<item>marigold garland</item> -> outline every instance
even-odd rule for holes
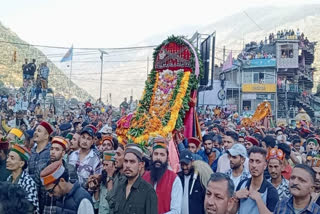
[[[185,96],[187,91],[189,80],[190,75],[190,71],[185,71],[183,77],[181,81],[179,93],[178,93],[173,106],[171,107],[169,111],[171,112],[170,119],[167,125],[161,129],[160,130],[158,126],[158,131],[153,132],[145,134],[136,138],[131,136],[127,137],[132,140],[136,143],[140,143],[143,141],[147,141],[150,137],[154,137],[160,135],[164,137],[165,137],[171,132],[174,130],[179,114],[180,109],[183,103],[183,99]]]
[[[177,72],[176,76],[164,73],[165,74],[160,74],[164,71],[157,71],[153,69],[148,76],[142,98],[139,102],[138,107],[130,122],[130,127],[126,128],[122,126],[118,126],[117,131],[118,139],[120,143],[136,143],[143,147],[148,141],[152,137],[160,135],[166,137],[175,129],[181,128],[184,124],[183,120],[186,113],[190,108],[189,104],[191,91],[197,88],[198,84],[198,77],[193,73],[195,70],[195,56],[192,52],[190,60],[192,66],[190,70],[182,70],[181,73],[176,70],[168,72]],[[153,54],[154,62],[162,46],[172,42],[185,45],[186,44],[183,40],[183,37],[179,37],[171,36],[155,49]],[[198,57],[200,66],[200,76],[202,76],[203,70],[199,55]],[[174,79],[175,83],[171,84]],[[163,93],[158,92],[160,89]],[[162,96],[160,98],[156,96]]]

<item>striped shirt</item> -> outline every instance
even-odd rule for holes
[[[278,202],[275,208],[274,213],[275,214],[298,214],[296,213],[303,214],[320,214],[320,206],[315,203],[316,202],[311,201],[307,207],[298,212],[294,209],[293,204],[293,197],[289,197],[291,198],[286,198]]]

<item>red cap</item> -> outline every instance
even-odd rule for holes
[[[44,121],[42,121],[39,125],[43,126],[47,131],[49,135],[53,132],[53,130],[51,126],[48,122]]]
[[[254,145],[259,146],[259,141],[255,138],[251,136],[247,136],[246,135],[245,140],[250,142]]]
[[[190,137],[189,139],[188,137],[188,143],[192,143],[196,145],[197,149],[201,143],[199,139],[194,137]]]

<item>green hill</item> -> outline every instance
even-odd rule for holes
[[[37,67],[41,62],[46,61],[50,70],[49,83],[49,87],[53,89],[56,94],[60,94],[67,98],[73,97],[79,100],[85,100],[89,98],[92,99],[92,97],[89,93],[72,82],[71,81],[70,95],[69,90],[69,78],[54,64],[37,48],[29,45],[24,41],[19,38],[16,34],[9,29],[4,26],[0,22],[0,79],[4,84],[5,86],[10,87],[20,88],[22,85],[22,64],[24,63],[24,59],[28,58],[30,62],[33,58],[37,60]],[[16,61],[14,61],[14,55],[16,55]]]

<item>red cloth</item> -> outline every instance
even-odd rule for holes
[[[160,182],[158,182],[156,188],[156,192],[158,200],[158,214],[163,214],[170,211],[171,195],[173,185],[174,181],[177,176],[174,172],[168,169],[164,174],[160,180]],[[150,170],[143,175],[143,179],[147,181],[147,182],[151,184]]]
[[[292,172],[292,167],[288,164],[284,169],[282,172],[282,176],[286,179],[289,180],[291,176]]]

